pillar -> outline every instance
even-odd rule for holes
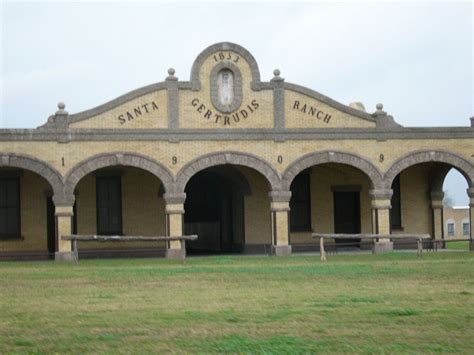
[[[469,235],[470,241],[470,250],[474,252],[474,230],[473,226],[474,220],[474,187],[467,188],[467,192],[469,197],[469,213],[470,233],[470,237]]]
[[[368,192],[371,198],[373,234],[378,234],[387,235],[391,234],[390,216],[391,202],[391,198],[393,193],[392,189],[375,189]],[[386,238],[381,238],[375,243],[373,251],[375,253],[393,251],[393,242]]]
[[[271,250],[273,255],[278,256],[285,256],[291,254],[291,246],[289,243],[289,211],[290,213],[289,203],[291,196],[291,191],[272,191],[269,193],[270,201],[271,218],[272,244]]]
[[[430,194],[432,214],[432,238],[435,240],[444,240],[444,226],[443,205],[444,193],[441,191],[432,191]]]
[[[72,235],[72,224],[74,200],[75,200],[74,196],[65,197],[56,195],[52,197],[55,205],[56,248],[55,257],[55,261],[74,261],[75,259],[72,250],[72,245],[71,241],[62,240],[61,236]]]
[[[166,232],[167,236],[183,236],[184,205],[186,194],[184,193],[165,193],[164,197],[166,205],[165,211],[166,215]],[[167,241],[166,258],[175,259],[184,259],[186,255],[186,250],[181,247],[181,241]]]

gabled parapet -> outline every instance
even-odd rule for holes
[[[269,82],[261,82],[259,66],[251,53],[243,47],[234,43],[224,42],[211,45],[199,54],[193,64],[189,81],[179,81],[175,74],[175,70],[170,68],[165,81],[137,89],[95,108],[70,115],[61,108],[40,128],[61,131],[89,129],[110,130],[170,130],[174,132],[194,130],[198,133],[201,131],[218,130],[259,130],[281,131],[298,129],[317,130],[358,129],[385,129],[401,127],[380,108],[373,114],[340,103],[314,90],[284,81],[279,69],[274,69],[274,76]]]

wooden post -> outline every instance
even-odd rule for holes
[[[72,247],[73,259],[77,264],[79,260],[78,258],[78,254],[77,239],[73,239],[75,240],[72,240]]]
[[[320,260],[322,261],[326,261],[326,253],[324,247],[324,237],[320,237]]]
[[[422,256],[422,240],[420,237],[417,241],[417,256],[420,257]]]

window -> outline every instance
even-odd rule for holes
[[[447,228],[448,236],[454,236],[455,232],[455,227],[453,222],[448,222],[447,224]]]
[[[232,71],[228,69],[222,69],[218,74],[217,82],[218,94],[219,102],[223,105],[232,105],[234,98],[234,76]]]
[[[96,178],[96,193],[97,215],[97,234],[102,235],[122,235],[122,212],[121,189],[121,178],[118,176],[102,176]]]
[[[469,236],[470,234],[470,226],[469,222],[464,222],[463,220],[462,226],[463,232],[463,236]]]
[[[290,231],[311,231],[311,216],[310,185],[310,175],[306,173],[297,175],[291,185],[290,189],[292,194],[290,202]]]
[[[0,239],[8,239],[19,238],[21,237],[20,228],[20,185],[19,178],[0,178]]]
[[[392,194],[390,216],[391,220],[391,229],[402,229],[401,212],[401,200],[400,179],[400,175],[401,174],[397,175],[392,184],[393,196]]]

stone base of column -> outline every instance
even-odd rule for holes
[[[287,256],[291,255],[291,245],[286,245],[274,246],[273,244],[271,251],[272,251],[272,255],[277,256]]]
[[[389,241],[379,241],[374,244],[373,251],[374,254],[381,253],[389,252],[393,251],[393,242]]]
[[[166,250],[166,258],[169,259],[175,259],[184,260],[186,257],[186,250],[184,249],[174,249],[170,248]]]
[[[66,261],[71,262],[75,261],[75,257],[73,252],[55,252],[55,261]]]

